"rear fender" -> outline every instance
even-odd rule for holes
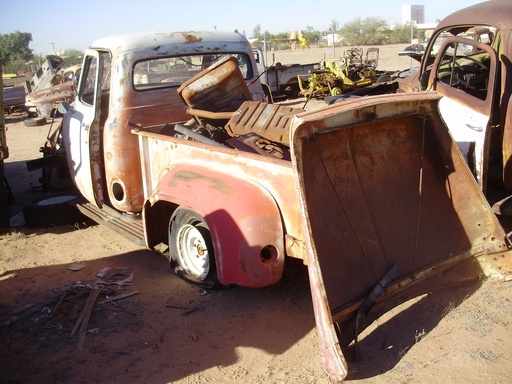
[[[211,232],[219,280],[224,285],[236,284],[251,287],[260,287],[275,284],[281,279],[284,266],[284,231],[278,206],[271,194],[259,184],[234,175],[224,173],[203,167],[184,164],[177,166],[163,176],[154,192],[145,205],[145,226],[147,232],[155,232],[147,218],[155,216],[154,207],[157,202],[166,201],[176,206],[186,207],[200,214],[205,220]]]

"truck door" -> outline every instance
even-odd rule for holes
[[[108,95],[110,79],[110,53],[87,50],[85,54],[84,62],[74,109],[69,112],[66,117],[69,121],[67,135],[64,135],[65,144],[69,150],[68,157],[75,183],[85,198],[100,208],[104,200],[104,173],[102,147],[102,128],[100,124],[102,95]]]
[[[476,179],[482,191],[486,192],[487,172],[492,129],[491,119],[497,90],[496,81],[497,56],[495,52],[489,45],[472,40],[458,37],[451,37],[444,41],[434,62],[429,81],[429,87],[444,96],[439,103],[440,113]]]

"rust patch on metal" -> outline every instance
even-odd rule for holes
[[[185,39],[185,44],[195,44],[200,43],[204,40],[201,38],[199,38],[192,34],[188,33],[183,33],[182,35]]]
[[[232,195],[234,191],[234,188],[228,184],[223,182],[217,178],[213,178],[191,171],[180,171],[175,174],[171,180],[170,186],[175,187],[178,181],[189,182],[195,180],[203,180],[209,183],[209,189],[217,190],[224,195]],[[189,184],[188,187],[192,187]]]

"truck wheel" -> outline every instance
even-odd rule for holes
[[[23,212],[26,224],[31,227],[49,227],[75,223],[87,220],[85,216],[80,212],[76,206],[79,198],[75,195],[69,194],[71,195],[58,195],[42,198],[24,206],[23,208]]]
[[[215,264],[215,260],[212,241],[209,229],[203,218],[194,212],[183,208],[178,208],[172,216],[169,225],[169,248],[171,265],[176,273],[184,272],[187,276],[187,280],[204,285],[209,285],[210,289],[219,285]]]

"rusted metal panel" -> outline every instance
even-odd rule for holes
[[[177,91],[189,107],[215,112],[236,111],[241,104],[247,100],[252,100],[252,96],[241,72],[236,57],[230,57],[230,58],[201,72],[182,84]]]
[[[57,84],[44,88],[39,87],[37,90],[27,94],[25,104],[29,112],[36,114],[41,117],[50,118],[53,110],[57,108],[59,103],[64,101],[70,103],[74,102],[76,95],[77,87],[82,65],[74,65],[61,70],[55,74],[54,82],[58,80]]]
[[[162,181],[162,175],[176,173],[178,169],[201,169],[203,174],[215,174],[236,184],[233,180],[238,180],[241,185],[245,183],[260,186],[272,196],[278,206],[287,208],[278,212],[284,227],[283,237],[285,241],[284,246],[288,256],[304,258],[302,242],[303,236],[302,220],[290,162],[268,158],[264,160],[261,155],[225,148],[214,147],[165,135],[143,131],[134,131],[138,134],[141,153],[145,156],[141,159],[145,198],[150,201],[152,205],[161,200],[169,201],[178,204],[188,201],[195,201],[196,207],[184,204],[200,213],[205,213],[214,206],[209,194],[200,188],[194,188],[188,189],[181,195],[173,191],[173,184]],[[248,201],[249,195],[241,193],[223,197],[223,203],[227,206]],[[212,164],[217,166],[212,170]],[[152,226],[150,222],[145,226]],[[256,200],[255,206],[259,205]]]
[[[438,24],[437,29],[442,29],[453,26],[469,25],[473,24],[482,25],[491,25],[500,26],[500,29],[505,30],[510,30],[512,21],[512,8],[509,0],[493,0],[470,6],[455,12],[446,17]]]
[[[389,95],[360,99],[300,116],[293,128],[292,158],[297,174],[308,242],[307,254],[315,312],[326,369],[336,378],[346,375],[346,366],[337,341],[332,338],[334,323],[340,328],[343,341],[352,340],[355,334],[344,335],[345,329],[351,329],[358,313],[366,305],[368,297],[385,295],[385,289],[391,286],[394,293],[406,290],[417,282],[463,260],[485,254],[508,253],[506,235],[483,196],[437,111],[438,95],[430,92],[404,95]]]
[[[160,198],[175,202],[181,206],[190,207],[204,218],[210,229],[216,257],[216,265],[219,281],[224,285],[239,285],[256,288],[275,284],[281,280],[284,268],[285,249],[284,244],[284,233],[278,208],[272,196],[260,185],[249,180],[243,180],[219,170],[203,167],[196,167],[181,163],[162,177],[157,193]]]
[[[42,90],[27,95],[26,105],[30,112],[37,113],[38,116],[47,118],[51,117],[52,110],[57,108],[59,102],[65,101],[71,103],[74,101],[76,94],[76,84],[70,83],[64,83]]]
[[[229,134],[233,136],[237,136],[251,133],[255,133],[269,140],[289,146],[289,132],[291,121],[294,115],[303,112],[299,109],[285,106],[252,101],[243,103],[230,120],[225,127]]]
[[[28,93],[33,92],[50,87],[59,83],[58,73],[67,67],[65,63],[62,58],[56,55],[47,55],[44,62],[31,79],[27,85]]]
[[[216,253],[223,256],[217,260],[219,277],[223,284],[238,284],[255,287],[277,283],[281,277],[285,255],[303,258],[303,248],[301,244],[303,227],[290,162],[270,159],[263,161],[261,156],[245,153],[227,148],[215,148],[202,144],[152,133],[138,131],[141,151],[144,155],[142,163],[145,192],[152,206],[162,200],[193,209],[204,217],[212,233]],[[151,233],[152,222],[145,222],[146,229]],[[152,208],[147,206],[145,215],[151,216],[148,211]],[[282,212],[278,207],[287,206]]]
[[[101,101],[102,105],[106,109],[101,111],[101,116],[106,118],[104,125],[103,155],[105,160],[105,184],[113,207],[121,211],[138,213],[142,210],[143,204],[141,191],[140,163],[137,138],[130,133],[133,128],[157,132],[164,124],[188,121],[191,117],[187,112],[187,107],[177,92],[177,88],[164,84],[160,87],[146,90],[135,89],[133,68],[135,63],[175,56],[193,57],[194,55],[213,54],[217,52],[233,54],[245,54],[249,60],[254,60],[250,52],[250,46],[245,38],[238,34],[211,33],[207,32],[160,32],[156,33],[139,33],[103,38],[91,44],[97,52],[106,53],[111,57],[109,93],[104,95],[109,98]],[[243,80],[252,84],[248,86],[251,97],[257,99],[259,94],[263,97],[261,85],[257,79],[257,72],[253,71],[252,77]],[[115,193],[114,189],[120,189],[124,193]],[[254,61],[250,64],[256,69]]]

